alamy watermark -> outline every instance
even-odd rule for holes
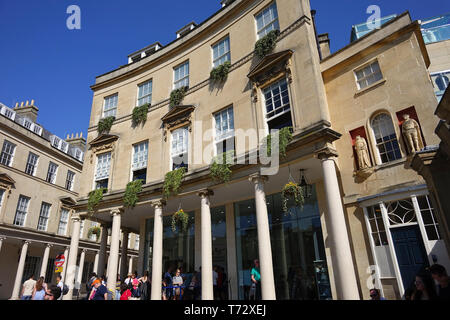
[[[66,21],[66,25],[69,30],[80,30],[81,28],[81,10],[79,6],[77,5],[71,5],[67,7],[66,13],[70,15],[67,19]]]
[[[368,19],[367,22],[368,29],[372,31],[373,30],[382,28],[381,27],[381,8],[377,5],[371,5],[367,8],[366,12],[367,14],[371,14]]]

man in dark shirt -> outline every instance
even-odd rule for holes
[[[447,274],[446,270],[444,266],[437,264],[435,264],[430,267],[430,271],[432,276],[434,280],[438,282],[438,296],[439,300],[450,300],[450,295],[449,278]]]
[[[98,279],[94,281],[94,287],[96,290],[94,295],[92,298],[92,300],[108,300],[108,290]]]

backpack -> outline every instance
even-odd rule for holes
[[[62,290],[63,295],[66,295],[68,293],[69,289],[67,285],[65,284],[63,284],[63,292]]]

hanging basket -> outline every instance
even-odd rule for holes
[[[287,204],[289,199],[293,199],[295,202],[296,206],[302,208],[304,203],[304,194],[301,187],[296,183],[292,182],[289,182],[283,187],[281,195],[282,199],[282,206],[283,212],[287,213],[288,209]]]
[[[97,226],[93,226],[95,227],[91,227],[88,232],[88,238],[89,238],[94,234],[96,237],[97,242],[99,238],[101,233],[101,228]]]
[[[183,211],[183,209],[180,209],[172,215],[171,225],[173,233],[177,232],[177,229],[181,227],[182,231],[186,231],[188,226],[189,216],[186,212]]]

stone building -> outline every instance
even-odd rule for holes
[[[74,209],[81,217],[87,216],[91,190],[103,188],[102,198],[95,208],[94,216],[105,225],[111,224],[111,252],[108,267],[108,288],[112,290],[119,260],[121,228],[140,234],[138,272],[150,271],[152,278],[152,299],[161,300],[161,278],[164,271],[181,267],[186,275],[201,270],[203,299],[213,299],[213,266],[223,268],[227,275],[228,298],[248,299],[251,287],[250,272],[255,258],[260,260],[262,299],[367,299],[370,287],[378,287],[390,299],[400,298],[415,272],[433,262],[433,258],[449,267],[447,251],[439,235],[439,228],[424,180],[414,171],[405,167],[406,159],[417,150],[438,142],[433,132],[438,122],[430,116],[436,107],[436,99],[428,71],[430,60],[419,24],[405,12],[330,55],[328,35],[317,35],[309,0],[236,0],[224,1],[221,9],[201,24],[191,23],[178,31],[176,40],[164,46],[158,42],[130,55],[127,64],[98,77],[91,87],[94,93],[79,200]],[[260,147],[269,133],[287,127],[292,127],[292,137],[285,156],[266,158]],[[224,151],[235,151],[230,181],[213,180],[211,161]],[[306,191],[304,205],[290,201],[285,205],[281,193],[287,183],[301,184]],[[164,185],[172,179],[166,174],[182,167],[187,170],[178,193],[164,196]],[[129,182],[144,180],[135,206],[124,205],[124,198]],[[274,51],[257,56],[254,49],[257,41],[270,42],[271,30],[277,30]],[[171,230],[172,216],[181,209],[187,214],[187,229]],[[226,80],[212,81],[211,70],[230,61]],[[416,264],[399,260],[407,251],[418,252]],[[144,108],[146,120],[137,124],[136,113]],[[79,240],[75,232],[70,245],[77,251]],[[177,101],[169,98],[174,92],[183,97]],[[69,268],[77,266],[77,259],[69,260]],[[113,120],[111,128],[105,128],[108,119]]]
[[[65,140],[53,134],[37,123],[38,109],[33,101],[19,104],[12,108],[0,103],[0,272],[0,299],[19,299],[22,283],[32,275],[36,277],[43,276],[49,284],[56,281],[55,258],[60,254],[65,254],[66,260],[62,273],[63,281],[69,276],[66,272],[68,252],[71,236],[74,231],[71,219],[71,209],[79,195],[86,140],[79,134],[69,136]],[[90,230],[98,222],[87,220],[83,220],[78,231],[81,237],[79,254],[81,268],[77,268],[73,274],[76,284],[76,288],[85,291],[83,283],[87,280],[87,274],[97,268],[98,254],[100,247],[96,237]]]

